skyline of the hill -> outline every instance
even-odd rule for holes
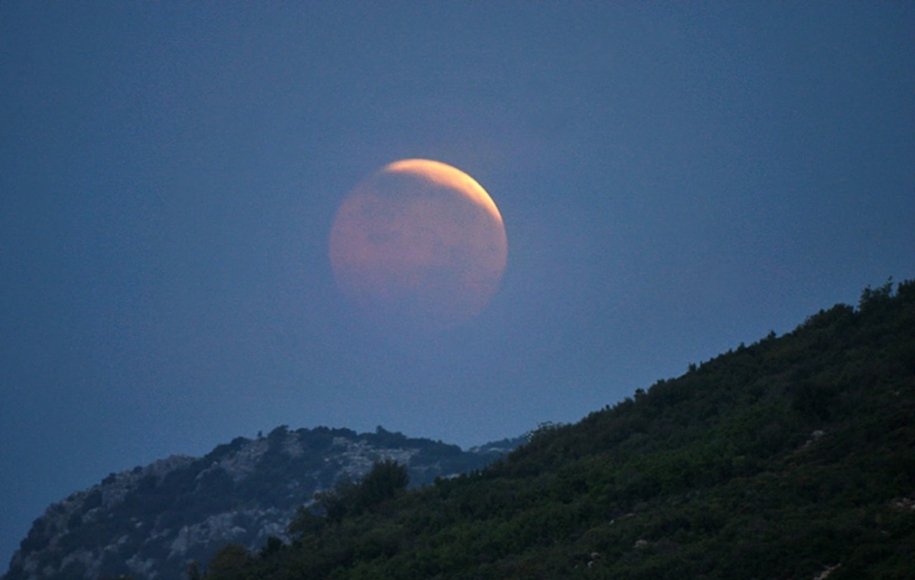
[[[915,541],[915,500],[910,483],[915,479],[915,432],[910,421],[915,409],[915,281],[863,291],[858,307],[840,304],[813,314],[791,332],[734,348],[670,380],[661,380],[618,403],[593,412],[575,424],[543,427],[528,442],[488,468],[413,491],[402,491],[391,465],[377,465],[358,486],[342,486],[323,496],[314,512],[302,512],[290,527],[292,541],[269,543],[253,551],[229,542],[206,564],[205,580],[287,580],[293,578],[493,578],[625,578],[635,580],[679,580],[683,578],[805,578],[906,580],[912,577],[911,547]]]

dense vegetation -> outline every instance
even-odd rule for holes
[[[375,481],[338,490],[316,513],[301,512],[291,545],[273,541],[257,554],[229,545],[211,561],[206,578],[214,580],[241,578],[654,578],[816,578],[899,578],[915,578],[915,281],[864,292],[857,309],[842,304],[814,315],[791,333],[738,348],[693,368],[677,379],[663,380],[614,406],[592,414],[575,425],[543,427],[527,444],[491,468],[408,492],[389,464]],[[358,503],[333,507],[342,495]]]

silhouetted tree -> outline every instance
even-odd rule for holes
[[[316,507],[329,521],[337,521],[346,516],[362,513],[395,496],[406,489],[409,479],[406,467],[393,460],[384,460],[375,463],[369,472],[358,484],[346,479],[338,482],[332,490],[316,494]],[[300,533],[315,527],[315,523],[311,516],[302,511],[289,527]]]
[[[244,576],[243,572],[244,568],[250,559],[246,549],[243,545],[233,543],[225,546],[218,551],[210,561],[205,578],[208,580],[241,580]]]

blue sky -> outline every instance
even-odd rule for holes
[[[46,505],[117,471],[175,453],[199,454],[238,435],[251,436],[281,424],[394,430],[468,446],[527,431],[543,421],[571,421],[739,344],[789,330],[821,307],[855,302],[864,286],[915,277],[915,10],[909,3],[347,3],[37,3],[0,2],[0,330],[0,569]],[[503,213],[510,249],[501,289],[479,319],[421,342],[366,331],[335,287],[326,252],[335,207],[356,183],[386,163],[408,157],[439,159],[469,173],[487,189]]]

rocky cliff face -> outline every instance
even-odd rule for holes
[[[413,486],[483,467],[521,441],[511,441],[463,451],[456,446],[391,433],[380,428],[373,434],[358,434],[350,430],[321,428],[291,431],[281,426],[266,436],[254,439],[238,438],[200,458],[175,456],[106,477],[102,482],[52,505],[36,522],[14,556],[5,579],[108,578],[127,576],[136,579],[182,579],[190,562],[206,562],[215,550],[231,541],[255,550],[272,535],[284,540],[286,526],[297,509],[312,502],[315,493],[345,478],[358,479],[378,460],[392,459],[407,466]]]

